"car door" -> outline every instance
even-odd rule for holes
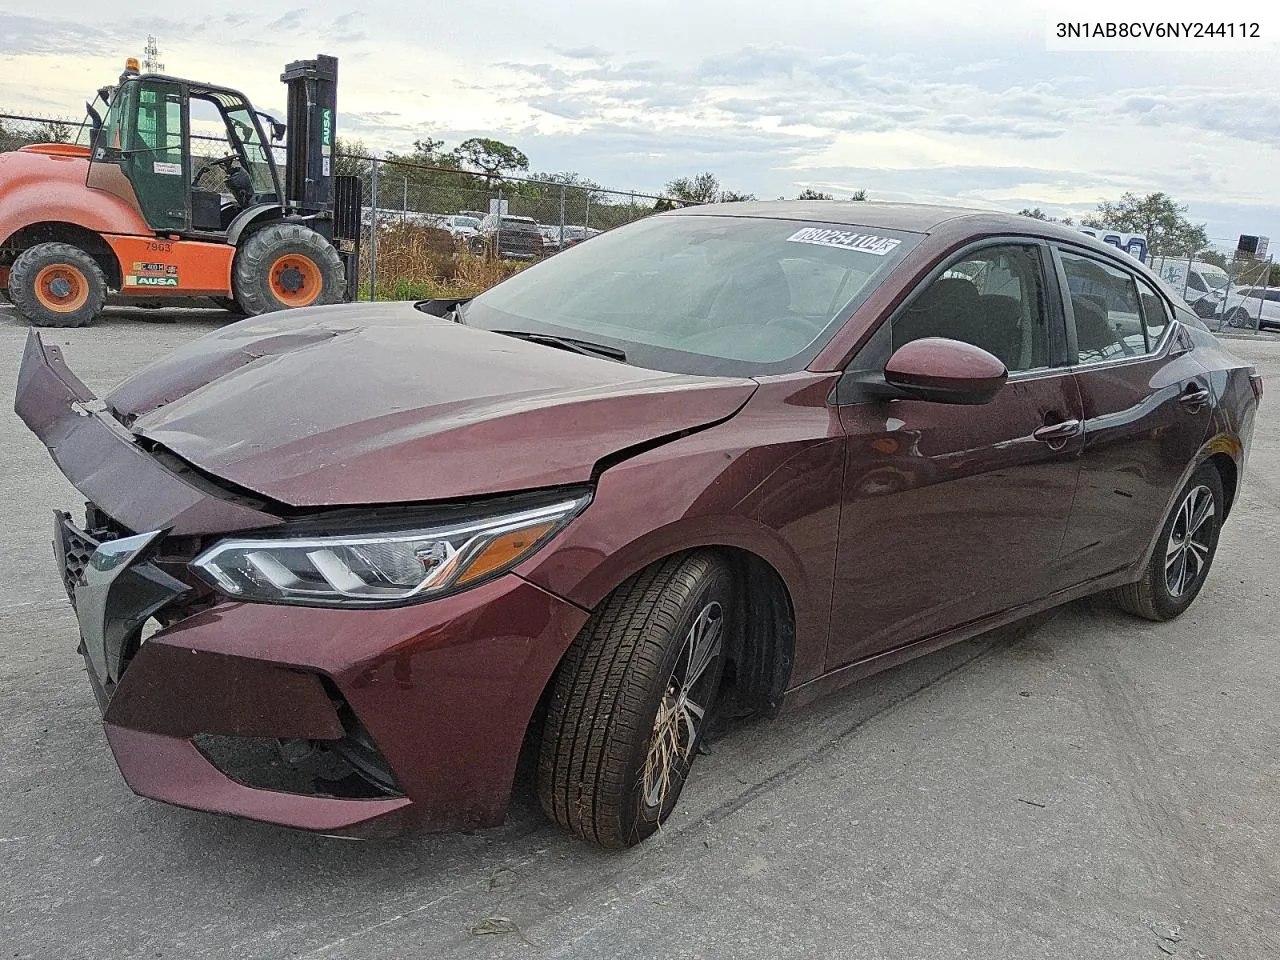
[[[1046,244],[1021,240],[990,241],[961,252],[932,275],[880,328],[845,376],[882,370],[890,352],[906,342],[932,335],[970,342],[998,356],[1010,371],[1008,382],[990,403],[972,407],[907,399],[873,399],[841,404],[838,411],[846,436],[846,460],[828,665],[830,669],[1024,604],[1054,589],[1056,560],[1069,517],[1081,454],[1081,400],[1067,362],[1063,306]]]
[[[1062,287],[1067,290],[1069,347],[1077,361],[1073,368],[1084,408],[1084,445],[1077,498],[1063,543],[1063,563],[1074,581],[1081,582],[1110,573],[1139,559],[1158,529],[1176,486],[1198,453],[1210,427],[1212,403],[1207,374],[1190,351],[1190,342],[1172,320],[1171,307],[1160,293],[1123,263],[1086,250],[1057,244],[1054,251]]]

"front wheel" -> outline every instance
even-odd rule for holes
[[[225,310],[238,316],[245,316],[244,310],[238,302],[232,298],[222,297],[211,297],[210,299],[216,307]]]
[[[547,815],[582,838],[609,848],[630,847],[652,834],[670,816],[684,786],[718,694],[734,609],[733,572],[714,552],[704,551],[670,558],[645,569],[618,588],[601,605],[571,646],[554,683],[541,743],[537,778],[539,799]]]
[[[233,265],[233,286],[236,301],[247,315],[252,316],[285,309],[339,303],[346,287],[342,260],[332,245],[316,231],[296,223],[274,223],[257,230],[237,251]]]
[[[1216,551],[1223,517],[1224,499],[1221,477],[1213,466],[1205,464],[1196,471],[1179,494],[1172,512],[1166,520],[1142,579],[1112,592],[1117,605],[1128,613],[1154,621],[1166,621],[1181,615],[1193,602],[1205,582]]]
[[[43,327],[79,327],[89,324],[101,313],[106,301],[107,285],[102,269],[94,259],[82,249],[66,243],[46,242],[30,247],[18,255],[10,270],[8,291],[13,303],[32,325]]]

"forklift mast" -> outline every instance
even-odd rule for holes
[[[292,211],[307,214],[331,212],[333,208],[333,150],[335,134],[337,77],[338,60],[333,56],[319,55],[316,59],[295,61],[287,66],[281,78],[288,88],[286,159],[284,183],[285,203]]]
[[[362,186],[357,176],[336,176],[334,150],[336,142],[336,101],[338,62],[336,57],[320,54],[316,59],[295,61],[287,65],[280,79],[287,85],[286,160],[283,181],[284,202],[287,212],[315,218],[310,225],[333,243],[343,261],[348,278],[358,276]],[[359,286],[349,279],[346,298],[354,299]]]

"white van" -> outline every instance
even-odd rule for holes
[[[1197,315],[1203,318],[1211,318],[1220,313],[1231,283],[1230,278],[1224,269],[1212,263],[1175,257],[1154,257],[1150,266],[1167,284],[1180,294]]]

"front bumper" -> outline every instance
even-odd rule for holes
[[[94,657],[85,655],[87,668],[102,710],[107,738],[125,780],[137,794],[186,807],[327,833],[380,837],[413,828],[444,830],[497,825],[503,819],[528,722],[560,656],[585,621],[586,613],[516,576],[510,575],[462,594],[409,607],[380,610],[344,610],[232,602],[219,603],[176,622],[137,644],[115,677],[100,671]],[[205,737],[335,750],[352,736],[350,717],[389,770],[395,789],[383,788],[384,796],[334,796],[323,780],[298,791],[265,788],[241,780],[200,747]],[[85,621],[85,604],[77,602],[84,651],[95,642],[95,624]]]
[[[184,562],[165,548],[171,542],[278,524],[280,519],[148,453],[33,332],[24,355],[15,409],[46,445],[67,478],[94,501],[86,533],[61,514],[55,519],[55,555],[81,625],[81,645],[111,748],[129,786],[141,795],[187,807],[328,833],[378,837],[413,827],[443,830],[496,825],[503,819],[528,722],[560,658],[588,617],[580,608],[512,574],[449,597],[398,608],[349,610],[225,601],[184,577]],[[295,789],[252,782],[218,759],[206,744],[211,740],[281,745],[286,755],[308,750],[336,755],[367,782],[359,796],[321,784]],[[161,627],[143,640],[147,624]]]

